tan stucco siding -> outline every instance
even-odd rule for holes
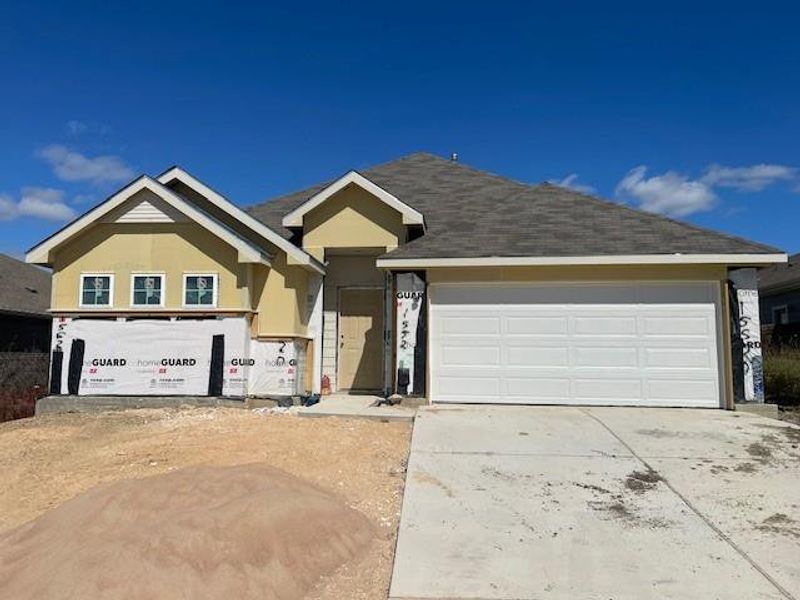
[[[324,310],[337,310],[338,289],[348,287],[384,287],[385,281],[385,274],[375,266],[376,256],[334,256],[329,258],[324,284],[326,292],[324,296]]]
[[[325,248],[354,248],[358,247],[381,248],[393,248],[405,242],[406,229],[402,222],[402,215],[358,186],[350,185],[334,195],[304,216],[303,248],[317,258],[323,261]]]
[[[55,276],[53,284],[53,309],[59,311],[80,310],[79,295],[81,273],[114,273],[113,310],[127,310],[131,308],[131,275],[137,272],[165,273],[165,310],[181,310],[183,306],[183,274],[188,273],[216,273],[218,277],[218,309],[247,310],[246,293],[242,293],[247,285],[246,265],[240,265],[237,260],[237,251],[225,242],[198,225],[190,223],[154,224],[100,224],[94,226],[56,250],[53,265]]]
[[[723,346],[722,350],[723,358],[724,379],[723,383],[724,395],[724,408],[731,410],[735,408],[735,397],[733,381],[733,351],[731,326],[732,324],[731,305],[729,293],[729,283],[727,281],[720,282],[720,291],[722,303],[722,310],[721,321],[723,341]]]
[[[308,284],[309,272],[298,266],[288,265],[285,253],[281,252],[274,257],[271,268],[261,267],[256,268],[253,279],[253,295],[258,312],[256,330],[258,337],[277,337],[306,336],[309,316],[308,311]]]
[[[556,266],[439,268],[427,269],[427,283],[499,281],[516,282],[544,282],[549,281],[564,282],[578,281],[684,280],[712,280],[721,281],[727,278],[727,268],[719,265],[608,266]]]

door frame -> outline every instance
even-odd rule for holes
[[[433,358],[435,329],[434,322],[434,288],[459,287],[543,287],[551,286],[582,287],[633,284],[706,284],[711,288],[715,315],[715,337],[718,379],[718,409],[727,409],[727,387],[733,374],[728,372],[726,359],[731,355],[726,349],[723,327],[724,322],[727,317],[724,313],[723,298],[720,281],[715,279],[669,278],[662,279],[654,278],[637,279],[562,280],[542,280],[532,281],[518,280],[512,281],[490,280],[449,281],[428,283],[427,290],[428,328],[427,348],[427,388],[428,404],[432,405],[438,402],[434,396],[433,385]]]
[[[355,290],[373,290],[381,294],[380,314],[383,321],[381,331],[381,374],[382,386],[374,390],[362,390],[365,392],[373,391],[383,393],[386,387],[386,375],[385,371],[386,353],[386,346],[385,342],[386,334],[386,296],[384,287],[375,285],[353,285],[351,286],[337,286],[336,291],[337,296],[336,311],[336,351],[335,355],[336,359],[336,392],[344,392],[351,393],[351,388],[341,388],[340,369],[341,368],[339,351],[340,347],[341,323],[341,299],[342,291]],[[355,389],[356,393],[363,391]]]

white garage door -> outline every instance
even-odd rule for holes
[[[430,314],[431,352],[431,394],[433,402],[524,403],[717,407],[721,406],[717,348],[718,286],[713,282],[672,283],[636,284],[432,285]]]

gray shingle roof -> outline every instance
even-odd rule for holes
[[[37,315],[48,315],[47,311],[50,303],[51,273],[13,258],[6,255],[0,254],[0,312],[7,312]]]
[[[791,289],[800,289],[800,253],[788,256],[788,263],[776,265],[760,270],[758,274],[759,278],[758,284],[760,291],[787,291]]]
[[[505,256],[577,256],[647,254],[742,254],[777,253],[782,251],[759,243],[704,229],[549,184],[530,185],[508,179],[425,153],[416,153],[360,172],[366,177],[424,215],[427,228],[426,234],[392,252],[391,258],[463,258]],[[280,225],[282,217],[332,182],[326,182],[308,189],[271,200],[250,208],[250,213],[289,239],[291,233]]]

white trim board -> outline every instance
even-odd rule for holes
[[[291,260],[290,264],[297,264],[308,268],[320,274],[326,273],[324,267],[315,259],[307,253],[290,242],[212,189],[187,172],[179,167],[173,167],[157,177],[157,181],[165,185],[171,181],[176,180],[191,188],[217,207],[236,219],[255,232],[285,252]]]
[[[235,232],[209,215],[197,208],[174,192],[149,176],[143,175],[126,186],[98,206],[79,217],[62,229],[27,252],[25,259],[27,263],[42,264],[50,264],[51,259],[50,254],[52,250],[64,243],[101,218],[128,200],[137,193],[143,190],[149,190],[173,207],[233,247],[238,251],[238,261],[244,263],[258,263],[270,266],[270,260],[262,250],[240,236]]]
[[[215,272],[184,272],[182,276],[182,296],[181,305],[183,309],[190,310],[197,310],[214,309],[218,308],[219,288],[219,275]],[[198,277],[211,278],[213,282],[212,295],[212,304],[189,304],[186,302],[187,286],[187,279],[190,277]]]
[[[440,258],[379,258],[376,262],[377,268],[423,268],[448,267],[520,266],[612,265],[694,264],[759,265],[766,265],[788,262],[787,254],[664,254],[662,255],[609,255],[554,257],[543,256],[515,257]]]
[[[114,303],[115,273],[104,271],[91,271],[89,272],[81,272],[79,278],[78,304],[79,308],[89,310],[106,310],[113,309]],[[109,277],[109,299],[108,304],[86,304],[83,302],[84,282],[86,279],[95,277]]]
[[[130,277],[130,301],[129,305],[131,309],[141,310],[156,309],[162,309],[165,307],[166,287],[166,274],[163,272],[131,272]],[[135,279],[138,277],[155,277],[160,278],[159,303],[155,305],[151,304],[137,304],[134,302],[135,290]]]
[[[313,196],[298,208],[284,216],[282,223],[284,227],[303,227],[303,216],[346,187],[351,184],[357,185],[400,213],[401,212],[403,225],[424,225],[423,215],[356,171],[350,171],[343,176]]]

